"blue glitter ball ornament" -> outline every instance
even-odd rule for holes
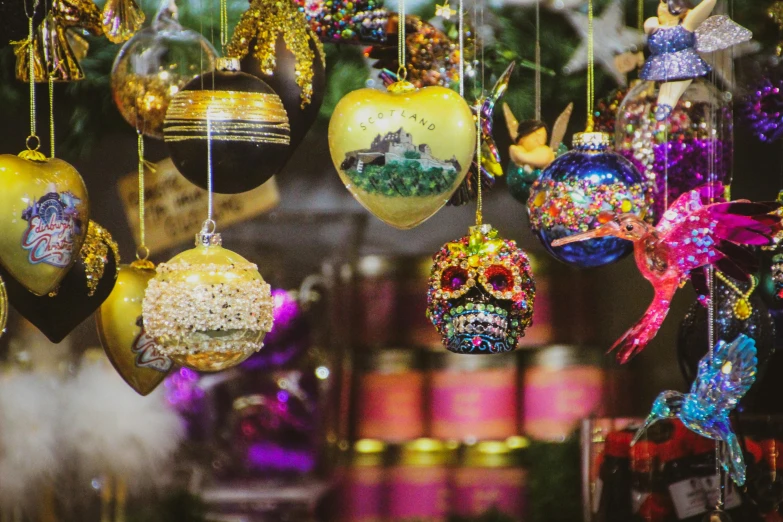
[[[573,150],[559,157],[543,171],[540,178],[533,183],[527,205],[531,228],[551,254],[562,262],[583,268],[597,267],[615,262],[630,253],[633,248],[632,243],[615,237],[601,237],[553,248],[551,244],[554,240],[593,229],[619,214],[632,213],[642,217],[647,216],[650,204],[648,197],[648,188],[643,177],[630,161],[609,149],[611,138],[606,133],[586,132],[576,134],[573,141]]]

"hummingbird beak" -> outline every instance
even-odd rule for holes
[[[618,224],[614,221],[610,221],[594,229],[581,233],[568,236],[563,238],[557,239],[552,242],[552,247],[560,247],[572,243],[585,241],[590,239],[616,235],[618,231]]]
[[[650,414],[645,421],[643,425],[636,433],[633,439],[632,438],[631,446],[635,445],[642,437],[647,430],[656,422],[661,419],[657,415],[653,414]]]

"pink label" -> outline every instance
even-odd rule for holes
[[[401,521],[414,520],[439,521],[444,520],[449,509],[448,470],[441,468],[430,468],[398,467],[389,471],[389,481],[387,487],[387,516],[396,522]]]
[[[383,517],[383,500],[384,490],[382,468],[354,468],[349,474],[344,486],[343,505],[345,522],[379,522]]]
[[[456,438],[475,437],[479,439],[492,439],[505,438],[516,433],[517,421],[516,372],[512,367],[472,372],[457,372],[441,371],[434,374],[432,381],[432,435],[437,438]]]
[[[359,404],[358,429],[360,438],[374,438],[387,441],[398,441],[414,439],[424,435],[424,423],[423,398],[424,375],[418,372],[408,372],[399,374],[368,374],[361,377]]]
[[[594,414],[601,415],[600,411],[603,393],[604,379],[602,369],[586,366],[553,370],[545,368],[530,368],[524,373],[522,415],[524,432],[534,438],[547,439],[559,439],[568,435],[576,426],[579,420]]]
[[[521,469],[486,469],[467,468],[456,471],[452,500],[456,514],[467,517],[481,515],[494,508],[516,520],[524,520],[526,499],[525,472]]]

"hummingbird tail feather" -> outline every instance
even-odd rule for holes
[[[678,287],[677,281],[663,281],[655,290],[655,296],[652,302],[641,319],[618,340],[614,344],[609,351],[618,350],[617,358],[620,363],[625,363],[644,349],[649,342],[656,335],[667,315],[670,307],[671,300]]]
[[[746,468],[743,456],[743,452],[738,439],[729,426],[727,435],[725,433],[725,440],[727,447],[727,451],[721,452],[721,463],[724,469],[729,472],[733,481],[740,487],[744,485],[746,477]]]

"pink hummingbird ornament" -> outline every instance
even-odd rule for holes
[[[691,277],[695,285],[704,285],[706,268],[712,266],[736,279],[747,280],[748,274],[755,271],[756,257],[739,245],[767,245],[775,233],[781,229],[780,217],[768,214],[781,206],[776,203],[755,203],[747,200],[713,203],[697,188],[680,196],[664,214],[657,226],[653,226],[634,214],[606,215],[604,224],[586,232],[559,239],[551,243],[554,247],[598,237],[613,236],[634,242],[634,256],[640,273],[653,285],[655,294],[652,302],[641,319],[616,342],[609,351],[618,349],[617,360],[624,363],[643,350],[658,332],[668,312],[675,291]]]

